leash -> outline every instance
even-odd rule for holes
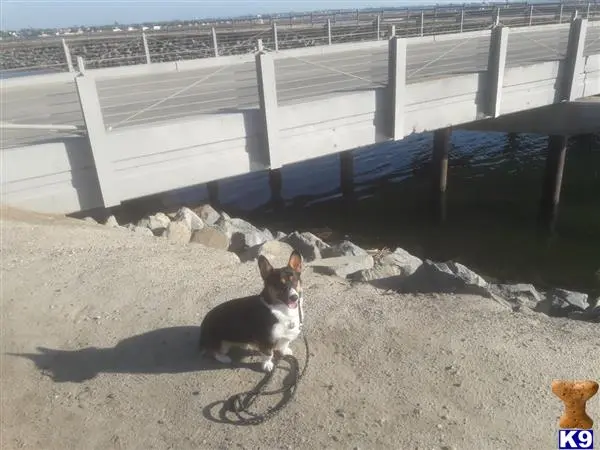
[[[262,380],[252,390],[236,394],[232,396],[226,401],[225,406],[228,410],[236,414],[239,420],[238,425],[257,425],[266,421],[271,418],[287,406],[294,397],[300,381],[303,377],[307,369],[310,357],[310,351],[308,341],[304,333],[303,338],[305,346],[305,362],[302,371],[300,371],[298,360],[291,355],[283,356],[281,359],[287,360],[290,365],[290,374],[293,373],[294,377],[290,384],[286,385],[279,389],[270,391],[265,391],[266,386],[271,380],[275,371],[279,365],[279,361],[272,371],[265,374]],[[284,393],[282,398],[276,405],[266,412],[262,414],[256,414],[249,411],[249,409],[260,396],[269,396]],[[299,303],[299,321],[301,326],[303,323],[303,312],[302,305]],[[243,413],[251,417],[242,417]]]
[[[295,395],[300,381],[303,377],[307,369],[310,357],[310,352],[307,338],[304,334],[303,339],[305,346],[306,357],[303,369],[300,372],[298,360],[295,357],[288,355],[281,358],[287,360],[290,364],[290,373],[294,373],[294,379],[288,384],[279,389],[270,391],[264,391],[267,385],[273,377],[275,370],[279,367],[279,363],[275,366],[271,372],[266,373],[262,380],[252,390],[236,394],[230,397],[226,403],[226,408],[237,416],[239,420],[238,425],[257,425],[263,423],[274,416],[288,405]],[[249,409],[260,396],[269,396],[284,393],[281,400],[273,407],[263,414],[250,413]],[[251,417],[245,417],[241,414],[245,414]]]

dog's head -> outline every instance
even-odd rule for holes
[[[302,257],[298,251],[294,250],[291,254],[287,266],[275,270],[267,258],[262,255],[258,257],[258,264],[264,283],[263,297],[266,302],[271,305],[283,304],[290,308],[296,308],[302,295],[301,279],[302,265]]]

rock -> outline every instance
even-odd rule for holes
[[[137,224],[138,227],[143,227],[147,228],[152,231],[153,234],[159,236],[165,231],[171,221],[171,220],[165,213],[159,212],[157,214],[142,218]]]
[[[314,269],[315,272],[329,275],[335,275],[344,278],[354,273],[364,270],[372,268],[374,264],[373,256],[366,254],[368,255],[348,256],[344,256],[329,258],[315,260],[310,266]]]
[[[588,295],[583,293],[575,292],[563,289],[555,288],[547,292],[545,301],[540,305],[542,310],[543,310],[550,315],[564,317],[575,311],[584,311],[589,308]]]
[[[204,223],[200,217],[190,209],[186,207],[181,207],[177,212],[175,216],[175,221],[185,221],[189,230],[192,231],[198,230],[204,228]]]
[[[242,255],[241,260],[244,261],[251,261],[256,259],[261,255],[265,256],[271,263],[275,267],[284,267],[288,262],[293,249],[289,244],[275,240],[270,240],[249,249]]]
[[[174,221],[170,222],[166,230],[165,235],[166,238],[172,241],[183,243],[189,243],[191,236],[192,231],[189,226],[187,220],[183,219],[183,220]]]
[[[264,228],[261,230],[268,239],[266,240],[274,240],[275,238],[272,232],[267,228]]]
[[[281,231],[277,231],[274,236],[274,239],[279,240],[280,240],[284,239],[287,235],[287,234]]]
[[[518,283],[520,284],[491,284],[489,287],[492,292],[503,298],[518,308],[520,308],[524,306],[532,310],[536,308],[539,303],[543,300],[542,297],[535,287],[531,284]]]
[[[137,226],[133,226],[129,228],[133,233],[140,234],[153,237],[155,236],[153,232],[149,228],[145,227]]]
[[[250,248],[261,244],[273,238],[272,237],[271,233],[268,235],[253,225],[242,219],[234,218],[228,221],[232,230],[229,251],[236,253],[242,252]]]
[[[82,219],[82,220],[89,223],[94,224],[98,224],[98,222],[94,219],[91,217],[87,216]]]
[[[429,260],[425,260],[414,273],[405,279],[401,286],[401,291],[409,293],[459,293],[483,295],[487,297],[491,297],[487,282],[480,276],[461,264],[452,261],[446,262],[433,262]]]
[[[194,230],[191,235],[190,242],[203,245],[207,247],[225,250],[229,249],[230,242],[230,238],[220,230],[213,227],[208,226],[198,230]]]
[[[300,252],[306,262],[314,261],[321,258],[321,251],[329,247],[329,245],[325,243],[319,238],[313,234],[308,232],[300,233],[296,231],[281,239],[281,241],[287,243]]]
[[[371,269],[357,273],[353,278],[356,281],[365,282],[389,278],[393,278],[395,282],[401,282],[401,280],[413,274],[422,265],[422,260],[401,248],[397,248],[393,253],[386,254],[381,257],[376,259],[375,266]]]
[[[120,226],[114,215],[112,215],[108,217],[105,222],[104,225],[109,227],[116,228]]]
[[[210,204],[206,204],[196,209],[198,215],[206,225],[211,226],[215,225],[216,222],[221,218],[221,214],[218,213]]]
[[[327,248],[324,248],[321,252],[321,256],[324,258],[329,258],[345,256],[364,256],[368,254],[367,252],[358,246],[353,243],[346,240]]]
[[[588,308],[586,311],[573,311],[568,314],[568,317],[575,320],[581,320],[593,322],[600,323],[600,305]]]

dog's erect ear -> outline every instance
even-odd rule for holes
[[[294,270],[296,272],[301,272],[303,267],[302,266],[302,257],[300,253],[296,250],[294,250],[291,254],[288,262],[288,266]]]
[[[269,276],[273,269],[273,267],[266,257],[262,255],[261,254],[258,258],[258,264],[260,272],[262,278],[266,280],[268,276]]]

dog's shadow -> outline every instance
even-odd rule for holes
[[[12,354],[10,355],[28,358],[36,364],[37,368],[56,382],[81,382],[92,379],[100,373],[157,374],[178,373],[207,370],[215,370],[239,367],[260,372],[260,364],[242,362],[243,358],[257,353],[239,348],[231,348],[230,355],[233,360],[233,364],[222,364],[209,357],[201,355],[198,346],[199,326],[181,326],[158,329],[121,340],[117,345],[111,348],[88,347],[77,350],[62,350],[37,347],[38,353]]]

